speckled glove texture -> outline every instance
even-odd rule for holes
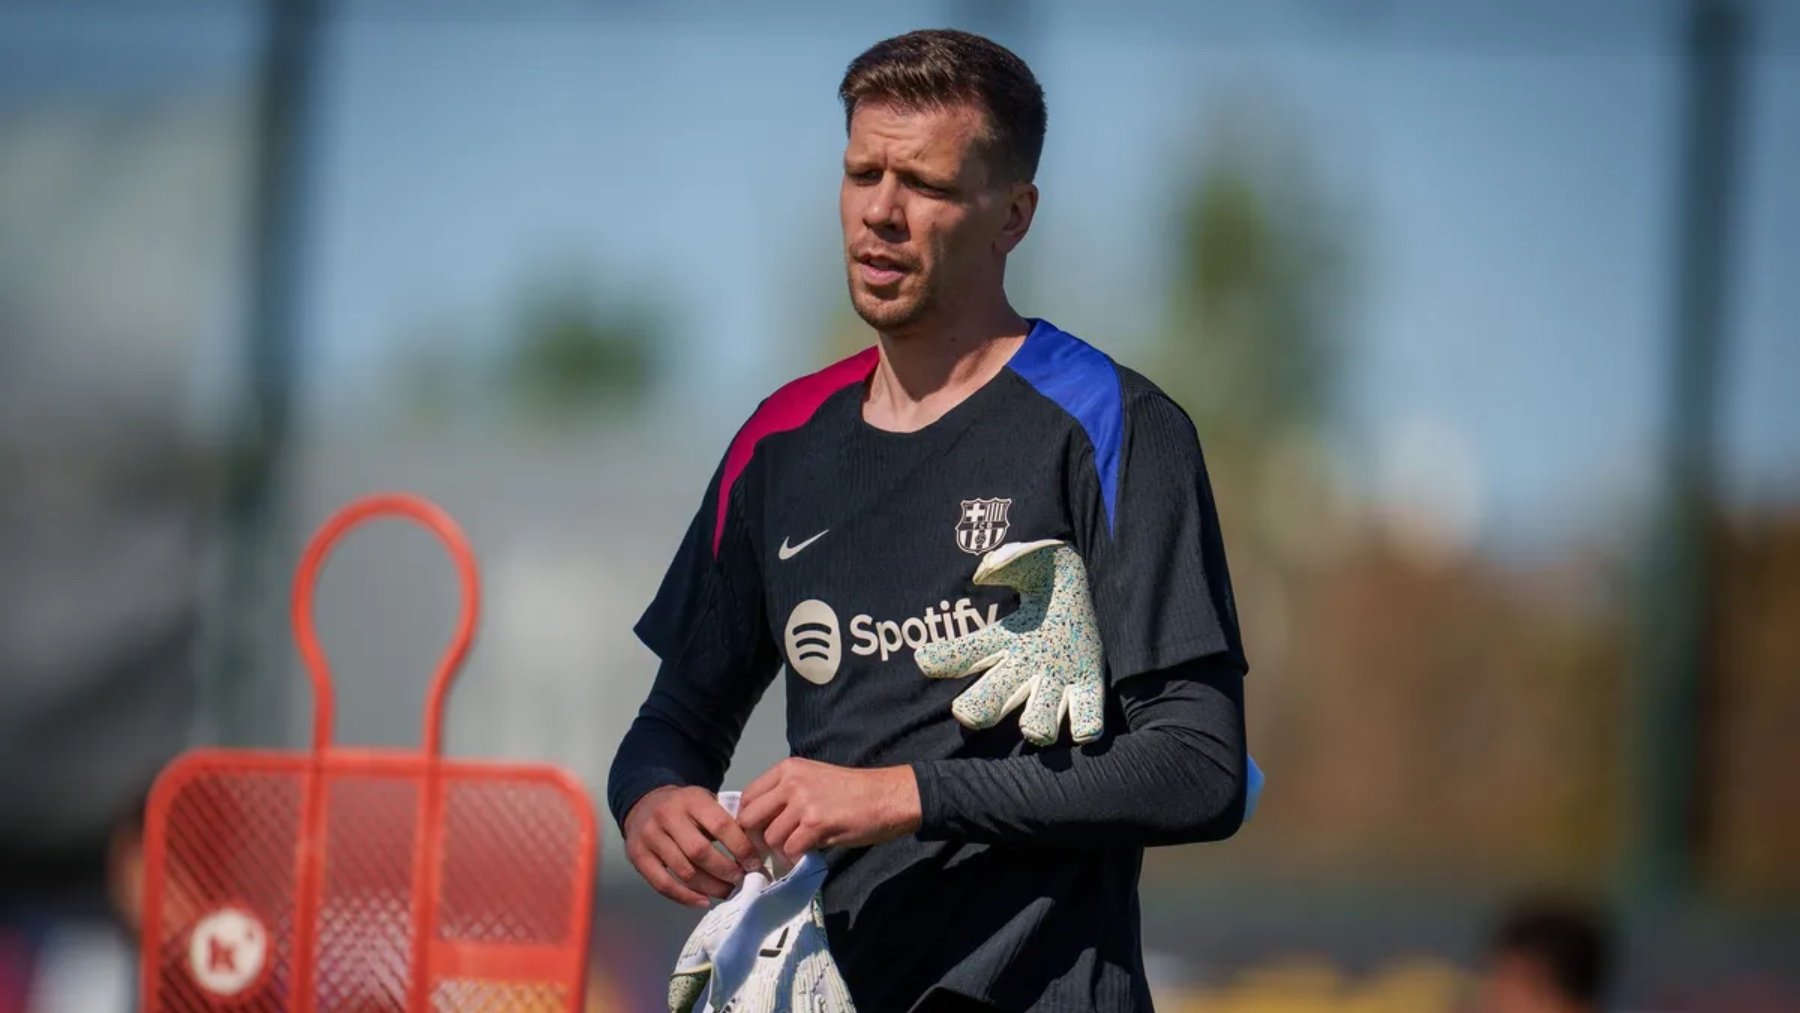
[[[930,678],[961,678],[980,673],[980,677],[953,702],[952,713],[959,722],[972,729],[991,728],[1021,705],[1020,728],[1024,739],[1044,747],[1058,740],[1064,716],[1068,717],[1074,743],[1098,740],[1104,732],[1105,672],[1103,652],[1084,564],[1072,548],[1058,539],[1004,545],[984,555],[974,575],[974,584],[1010,587],[1020,595],[1020,607],[1001,620],[966,635],[928,643],[916,650],[915,659],[922,673]]]

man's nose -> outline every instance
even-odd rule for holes
[[[887,176],[875,187],[864,207],[862,219],[865,226],[873,230],[898,230],[904,228],[904,216],[898,187],[893,177]]]

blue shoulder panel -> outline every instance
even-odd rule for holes
[[[1098,349],[1042,320],[1033,320],[1026,341],[1012,358],[1008,366],[1042,395],[1056,403],[1080,423],[1090,439],[1109,532],[1113,524],[1123,431],[1123,411],[1121,381],[1113,361]]]

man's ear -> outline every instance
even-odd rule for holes
[[[1031,182],[1020,182],[1008,185],[1006,214],[995,240],[995,252],[1001,255],[1007,255],[1022,242],[1032,223],[1039,198],[1038,188]]]

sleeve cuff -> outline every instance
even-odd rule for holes
[[[671,769],[661,768],[651,768],[637,773],[629,779],[614,785],[609,795],[609,801],[615,823],[623,835],[625,818],[637,802],[652,791],[664,787],[685,787],[691,782]]]
[[[945,811],[945,801],[941,783],[941,772],[936,761],[920,760],[910,764],[916,780],[920,804],[921,820],[917,836],[925,840],[943,840],[948,838],[948,815]]]

